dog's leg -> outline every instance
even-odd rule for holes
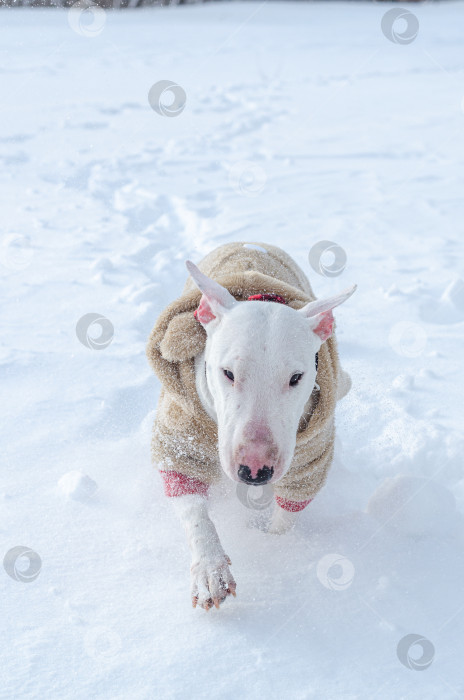
[[[275,504],[270,524],[268,529],[268,533],[273,534],[284,534],[293,528],[299,516],[299,512],[291,512],[286,510]]]
[[[213,523],[209,517],[205,498],[195,494],[188,494],[173,498],[174,507],[185,529],[192,557],[191,572],[191,593],[193,606],[199,605],[208,611],[214,604],[217,609],[230,593],[235,596],[236,584],[229,568],[231,561],[224,551]]]

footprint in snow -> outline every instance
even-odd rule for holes
[[[423,303],[420,309],[421,319],[429,323],[444,324],[451,324],[458,323],[464,320],[464,280],[459,278],[449,284],[438,301],[430,301]]]
[[[66,498],[83,502],[89,501],[96,493],[98,489],[97,483],[91,478],[80,471],[75,470],[69,472],[62,476],[58,482],[58,490]]]

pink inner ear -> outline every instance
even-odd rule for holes
[[[326,340],[332,335],[334,320],[334,318],[331,310],[319,314],[317,318],[321,318],[318,324],[312,331],[319,336],[322,341]]]
[[[202,295],[199,306],[197,310],[196,315],[197,320],[201,322],[202,324],[206,324],[216,318],[212,312],[211,307],[205,295]]]

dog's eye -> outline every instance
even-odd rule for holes
[[[234,376],[232,372],[228,370],[224,369],[223,371],[225,376],[232,382],[234,381]]]
[[[299,382],[303,375],[302,373],[295,373],[291,378],[289,384],[291,386],[296,386]]]

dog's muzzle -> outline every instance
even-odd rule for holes
[[[249,485],[262,485],[268,483],[272,478],[274,471],[273,467],[264,466],[258,470],[256,477],[253,478],[249,467],[245,465],[240,465],[238,472],[238,476],[240,480]]]

